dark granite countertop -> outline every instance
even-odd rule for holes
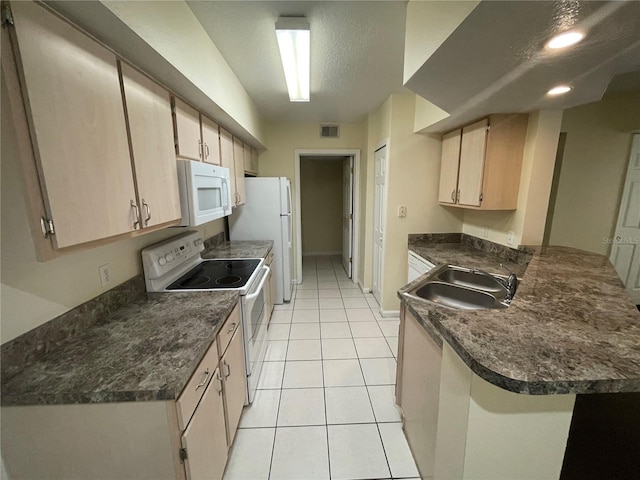
[[[505,265],[519,273],[520,284],[511,306],[503,310],[458,311],[407,296],[406,292],[423,280],[423,276],[397,292],[402,301],[419,320],[427,332],[439,342],[446,341],[476,374],[501,388],[518,393],[537,394],[640,392],[640,314],[631,301],[609,260],[604,256],[566,247],[547,247],[534,254],[527,252],[507,252],[513,261]],[[447,263],[499,272],[495,267],[505,260],[504,255],[479,250],[469,242],[431,242],[414,238],[408,248],[434,263]],[[527,265],[527,254],[531,260]]]
[[[238,241],[224,242],[206,249],[201,253],[202,257],[206,259],[221,258],[266,258],[273,245],[273,240],[265,240],[263,241]]]
[[[18,367],[3,373],[1,401],[3,406],[23,405],[89,403],[176,399],[179,395],[239,299],[237,292],[221,292],[144,294],[93,323],[78,334],[68,334],[67,338],[49,352],[29,359]],[[9,361],[11,345],[3,345],[3,361]],[[31,341],[19,338],[16,342],[22,342],[22,348]],[[39,336],[33,330],[23,336]]]

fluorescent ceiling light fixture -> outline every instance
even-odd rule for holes
[[[560,85],[550,89],[547,93],[547,95],[554,96],[563,94],[568,92],[573,88],[567,85]]]
[[[290,99],[291,102],[310,102],[310,33],[309,24],[306,17],[280,17],[276,23],[276,33]]]
[[[584,33],[576,31],[570,31],[554,36],[545,46],[550,49],[560,49],[565,48],[578,43],[585,37]]]

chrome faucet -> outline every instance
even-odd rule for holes
[[[518,282],[517,277],[514,272],[510,272],[510,273],[506,280],[505,280],[480,269],[476,269],[472,270],[472,274],[473,273],[485,276],[491,278],[500,284],[505,290],[505,294],[504,303],[510,304],[516,292]],[[507,270],[502,264],[500,264],[501,267]]]

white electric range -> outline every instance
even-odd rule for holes
[[[203,240],[198,232],[188,232],[143,249],[141,253],[147,292],[200,292],[214,290],[237,290],[241,297],[241,307],[245,349],[245,360],[247,379],[247,393],[246,404],[252,403],[266,352],[267,324],[266,301],[264,291],[264,286],[269,274],[269,267],[264,265],[264,260],[255,258],[229,259],[202,259],[201,254],[204,249]]]

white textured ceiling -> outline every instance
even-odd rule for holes
[[[190,7],[266,119],[293,121],[326,122],[353,122],[374,111],[393,93],[409,91],[402,86],[406,1],[187,1]],[[275,34],[275,22],[280,15],[306,15],[310,23],[311,35],[311,101],[307,103],[293,103],[289,101]]]

